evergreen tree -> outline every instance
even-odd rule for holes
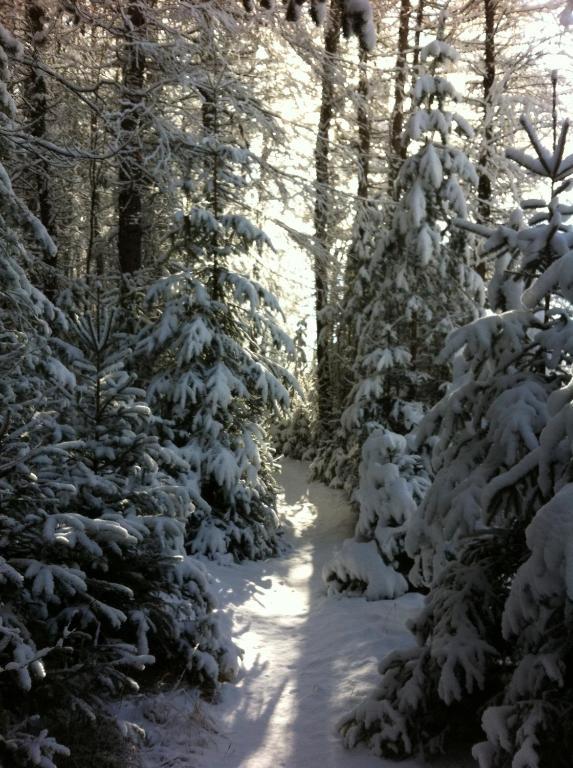
[[[408,573],[410,561],[405,544],[407,528],[429,484],[422,459],[414,452],[413,431],[427,409],[435,403],[447,376],[447,367],[435,359],[445,336],[465,319],[479,312],[481,282],[471,267],[471,255],[466,237],[450,232],[453,219],[467,214],[463,184],[477,184],[477,176],[465,153],[451,141],[454,127],[469,139],[473,133],[462,117],[446,109],[446,101],[459,98],[449,81],[437,72],[440,66],[457,61],[456,51],[442,40],[435,40],[422,50],[420,60],[425,67],[415,83],[412,97],[415,107],[407,125],[407,136],[419,145],[418,150],[404,161],[397,178],[398,199],[392,229],[375,237],[370,258],[357,274],[355,303],[364,307],[357,315],[358,346],[355,367],[355,383],[342,419],[344,449],[339,452],[338,467],[346,473],[346,487],[359,487],[355,496],[360,508],[353,549],[367,551],[374,540],[385,563],[391,567],[384,582],[391,598],[404,592],[408,584],[401,574],[390,577],[393,568]],[[340,588],[351,578],[343,551],[324,574]],[[371,588],[382,597],[384,588]]]
[[[111,320],[102,315],[70,322],[31,283],[26,272],[34,270],[34,251],[55,254],[56,248],[43,226],[16,196],[5,168],[0,166],[0,396],[3,405],[0,435],[0,659],[1,688],[0,754],[5,765],[54,767],[57,757],[70,753],[52,734],[59,732],[68,739],[63,723],[105,715],[102,705],[112,694],[137,689],[137,674],[151,663],[168,664],[210,690],[236,669],[236,648],[220,633],[206,571],[184,553],[185,520],[190,510],[189,500],[165,470],[172,458],[150,433],[151,412],[124,369],[125,349],[119,349]],[[6,89],[6,50],[18,56],[20,46],[0,27],[0,76],[4,126],[9,126],[15,107]]]
[[[316,449],[317,436],[315,432],[316,426],[314,419],[312,396],[312,377],[308,371],[306,352],[306,341],[307,319],[303,318],[297,325],[297,329],[293,337],[295,352],[293,371],[301,391],[286,418],[271,426],[271,432],[275,449],[278,453],[293,459],[308,461],[314,457]]]
[[[472,130],[458,114],[447,111],[446,101],[460,99],[447,79],[437,73],[438,66],[458,60],[455,50],[442,40],[437,40],[422,49],[421,60],[428,68],[417,79],[412,96],[416,106],[407,124],[407,135],[422,146],[402,164],[397,181],[399,195],[392,230],[380,238],[369,266],[371,290],[361,323],[356,369],[357,381],[342,422],[347,428],[374,419],[399,434],[407,434],[420,419],[426,407],[435,402],[447,371],[436,364],[434,351],[440,349],[440,341],[467,316],[476,313],[474,297],[481,287],[471,267],[467,241],[450,233],[452,219],[468,214],[463,184],[475,184],[478,178],[465,153],[451,142],[454,127],[470,139]]]
[[[479,714],[487,740],[475,746],[473,753],[482,768],[565,766],[568,762],[571,660],[571,597],[567,561],[570,544],[569,479],[571,453],[567,435],[571,387],[571,290],[570,267],[573,230],[565,223],[573,210],[558,198],[569,189],[573,160],[564,156],[568,122],[555,137],[553,151],[545,150],[527,118],[522,121],[535,157],[514,149],[508,156],[551,185],[551,202],[525,201],[524,210],[539,209],[523,227],[519,217],[495,231],[465,225],[488,236],[484,253],[496,257],[495,274],[488,289],[497,313],[478,319],[450,336],[444,355],[459,355],[458,374],[440,404],[429,414],[421,433],[440,427],[435,451],[439,470],[421,511],[421,530],[426,537],[419,573],[433,580],[426,608],[413,626],[418,647],[391,655],[382,663],[382,685],[374,698],[358,706],[342,724],[347,745],[365,739],[378,754],[403,756],[418,751],[437,752],[449,733],[476,739]],[[557,743],[565,745],[563,761],[554,749]]]
[[[266,235],[243,216],[231,211],[237,190],[244,186],[253,157],[250,152],[225,142],[221,124],[209,121],[202,146],[205,155],[202,205],[179,215],[172,237],[174,245],[171,259],[165,264],[164,275],[149,290],[147,297],[151,320],[141,332],[138,343],[139,365],[149,378],[148,399],[154,411],[162,416],[161,434],[182,458],[187,468],[177,474],[198,507],[188,526],[188,543],[191,550],[214,557],[230,553],[237,559],[266,557],[278,551],[273,463],[265,427],[266,414],[279,415],[289,404],[289,389],[296,386],[295,379],[273,357],[277,349],[293,353],[293,344],[277,322],[280,309],[274,296],[251,278],[234,271],[254,245],[272,247]],[[223,110],[214,89],[210,91],[212,116]]]

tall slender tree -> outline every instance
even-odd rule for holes
[[[118,181],[118,257],[121,273],[136,273],[143,266],[144,228],[143,218],[144,192],[143,138],[142,134],[145,105],[145,45],[148,29],[146,16],[148,0],[129,0],[126,8],[121,10],[124,43],[121,48],[122,64],[122,81],[120,99],[120,119]]]
[[[394,96],[393,110],[390,125],[390,131],[389,144],[391,155],[389,173],[389,183],[390,195],[393,196],[394,183],[401,165],[405,157],[406,147],[403,141],[403,132],[405,116],[405,107],[406,89],[408,78],[408,67],[407,56],[409,48],[410,19],[412,10],[411,5],[411,0],[400,0],[399,19],[399,26],[395,67]]]
[[[377,550],[385,565],[377,564],[368,578],[363,571],[361,583],[379,579],[380,585],[370,585],[370,592],[391,598],[407,590],[405,576],[411,563],[406,550],[406,536],[412,517],[429,483],[420,458],[412,450],[413,431],[427,409],[438,400],[440,389],[447,377],[447,370],[436,359],[441,342],[453,327],[479,312],[481,282],[472,270],[472,255],[465,240],[448,234],[454,217],[466,214],[464,186],[477,185],[476,173],[464,152],[451,141],[454,125],[469,138],[473,133],[462,117],[447,110],[447,102],[458,97],[451,85],[439,72],[442,65],[457,61],[457,52],[442,40],[435,40],[421,51],[422,70],[411,94],[416,106],[405,130],[421,147],[403,162],[396,182],[400,194],[395,213],[393,228],[376,240],[367,269],[367,293],[360,319],[358,347],[354,371],[355,383],[341,422],[346,434],[346,462],[344,468],[349,486],[356,488],[360,510],[355,543],[345,545],[352,550],[352,565],[343,551],[324,575],[340,590],[357,581],[352,572],[360,550]]]
[[[24,87],[26,129],[35,139],[48,140],[47,122],[49,106],[48,83],[39,61],[42,49],[48,45],[49,33],[48,29],[49,21],[47,10],[42,0],[25,0],[25,16],[28,46],[30,54],[30,64]],[[28,186],[30,191],[29,198],[30,207],[36,214],[48,232],[55,238],[55,209],[51,184],[51,167],[48,159],[43,152],[37,156],[32,164]],[[44,260],[47,268],[44,277],[44,289],[47,296],[53,299],[57,286],[56,270],[57,262],[57,250],[52,253],[44,253]]]
[[[331,415],[331,389],[329,355],[331,344],[331,329],[325,313],[329,303],[329,282],[330,228],[332,224],[330,153],[330,135],[335,109],[335,74],[340,37],[340,30],[342,7],[340,0],[334,0],[327,23],[324,36],[324,49],[321,68],[321,103],[315,150],[315,163],[316,185],[314,213],[315,246],[316,252],[314,263],[316,329],[316,367],[318,423],[320,431],[328,428]]]

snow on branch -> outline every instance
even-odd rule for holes
[[[341,23],[344,36],[348,38],[353,35],[357,36],[362,49],[370,51],[376,46],[376,33],[370,0],[331,0],[331,3],[339,3],[342,12]],[[327,0],[309,0],[309,13],[314,23],[321,26],[327,18]],[[286,11],[286,20],[297,23],[301,17],[306,0],[288,0]],[[260,7],[269,10],[274,10],[275,0],[259,0]],[[255,0],[243,0],[243,6],[247,12],[252,12],[255,8]]]

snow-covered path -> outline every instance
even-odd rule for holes
[[[396,601],[367,602],[363,599],[338,599],[325,596],[321,568],[336,546],[352,533],[353,521],[350,510],[340,494],[317,483],[306,482],[307,465],[286,459],[282,464],[280,509],[293,541],[293,549],[287,556],[263,562],[212,568],[221,592],[221,602],[233,615],[235,641],[244,649],[244,671],[237,685],[225,685],[221,703],[206,708],[218,731],[199,754],[194,754],[190,764],[199,768],[377,768],[391,765],[365,751],[345,751],[335,731],[335,722],[377,682],[377,660],[391,649],[413,642],[404,627],[405,620],[419,609],[421,598],[410,594]],[[400,762],[401,768],[420,768],[420,761]]]

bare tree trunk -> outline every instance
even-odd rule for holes
[[[484,60],[483,94],[484,114],[484,142],[478,165],[479,180],[478,187],[478,220],[482,223],[488,223],[491,218],[491,208],[492,188],[489,164],[490,160],[490,148],[493,137],[493,96],[492,91],[496,73],[495,38],[495,12],[496,0],[484,0],[485,43]],[[485,266],[482,262],[477,269],[481,276],[485,278]]]
[[[30,44],[32,65],[24,86],[26,110],[30,135],[40,139],[47,139],[48,90],[45,75],[38,65],[40,49],[46,44],[44,26],[46,22],[44,5],[38,0],[27,0],[25,8],[25,18]],[[38,155],[31,166],[30,181],[31,192],[30,197],[30,206],[52,237],[55,235],[55,219],[50,180],[51,170],[45,154]],[[53,298],[57,289],[57,280],[55,272],[57,265],[57,254],[45,252],[44,257],[48,270],[43,286],[44,291],[49,298]]]
[[[406,155],[406,147],[402,141],[402,136],[404,124],[404,111],[405,89],[407,77],[407,60],[411,7],[411,0],[401,0],[399,20],[398,48],[395,66],[396,72],[394,91],[394,105],[390,125],[390,145],[391,157],[389,167],[389,185],[390,193],[393,197],[394,183],[403,160]]]
[[[359,59],[359,81],[357,90],[359,97],[357,108],[357,117],[359,144],[358,161],[358,180],[357,195],[361,205],[367,203],[369,195],[369,179],[371,136],[371,122],[368,104],[369,100],[369,82],[367,66],[369,53],[360,48]]]
[[[213,215],[217,220],[222,215],[223,211],[219,185],[220,159],[216,148],[206,154],[205,167],[206,180],[210,189],[209,194],[209,202]],[[206,137],[217,137],[219,130],[218,107],[217,103],[218,99],[215,88],[198,88],[203,100],[201,110],[203,132]],[[221,265],[220,260],[220,245],[218,232],[214,230],[211,235],[211,244],[212,266],[210,286],[212,298],[216,301],[221,300],[219,281]]]
[[[140,44],[145,35],[146,21],[143,0],[132,0],[127,6],[124,16],[125,26],[125,36],[122,93],[121,141],[124,146],[120,149],[118,178],[119,184],[118,207],[118,254],[120,269],[123,274],[135,272],[141,268],[143,261],[143,225],[142,218],[143,196],[143,160],[140,142],[140,137],[144,96],[145,60]]]
[[[357,261],[356,244],[361,241],[364,235],[369,197],[369,177],[371,153],[371,139],[372,127],[368,100],[369,96],[369,82],[367,66],[368,53],[360,48],[359,55],[359,80],[357,90],[358,96],[357,109],[358,149],[357,178],[357,209],[354,235],[346,266],[346,285],[350,287],[356,275],[358,265]]]
[[[333,0],[325,33],[325,45],[321,76],[321,104],[315,151],[315,165],[316,183],[314,221],[316,252],[314,260],[316,324],[317,328],[316,354],[317,370],[318,419],[321,430],[327,428],[331,410],[331,394],[329,368],[329,358],[330,340],[328,336],[328,324],[324,317],[324,311],[328,303],[328,281],[329,229],[332,206],[330,183],[330,131],[334,115],[334,88],[336,60],[339,46],[341,15],[341,0]]]
[[[100,178],[101,174],[100,163],[94,159],[90,159],[88,169],[88,176],[90,188],[89,207],[88,238],[86,254],[86,274],[91,274],[94,268],[94,260],[95,262],[95,271],[98,276],[104,272],[103,255],[101,247],[96,249],[96,246],[100,208]],[[98,132],[97,117],[94,111],[90,118],[90,149],[95,156],[97,149],[97,140]]]
[[[420,61],[420,41],[424,18],[424,13],[426,4],[426,0],[418,0],[418,4],[416,14],[416,24],[414,32],[414,42],[412,68],[412,84],[413,86],[418,75],[418,69]]]
[[[345,314],[344,309],[348,304],[353,293],[356,279],[359,271],[369,215],[369,196],[372,122],[369,107],[369,97],[370,85],[367,66],[368,53],[360,48],[357,112],[358,146],[357,181],[357,207],[352,240],[348,251],[344,274],[344,303],[340,327],[337,334],[338,344],[338,372],[336,392],[337,396],[336,413],[341,412],[352,385],[352,372],[351,368],[356,348],[356,339],[354,321]]]
[[[221,162],[218,147],[218,140],[222,127],[221,122],[219,90],[222,64],[218,54],[218,46],[221,42],[216,39],[209,11],[205,9],[201,14],[200,44],[202,52],[202,65],[209,74],[206,84],[198,86],[198,91],[201,97],[201,119],[203,136],[213,140],[205,147],[206,151],[203,168],[205,184],[205,195],[212,214],[217,220],[224,213],[223,189],[220,184]],[[222,300],[220,282],[222,247],[219,233],[214,229],[210,236],[211,271],[209,286],[213,301]]]

